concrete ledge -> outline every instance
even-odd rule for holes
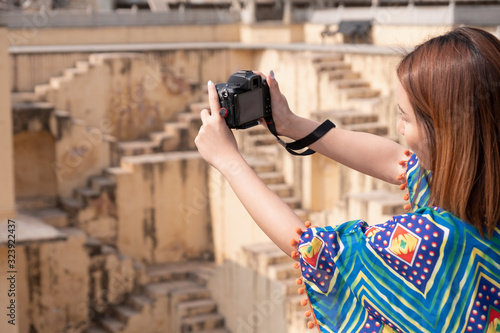
[[[67,236],[57,229],[47,224],[38,218],[31,216],[22,214],[18,214],[13,220],[15,223],[15,245],[21,245],[44,242],[65,240]],[[8,245],[8,236],[7,229],[8,220],[2,220],[0,223],[0,246]]]
[[[284,51],[305,51],[326,52],[349,53],[374,54],[386,54],[390,55],[399,54],[405,50],[399,50],[392,47],[381,46],[366,44],[347,44],[331,45],[300,43],[283,44],[269,43],[252,43],[230,42],[182,42],[178,43],[143,43],[111,44],[58,45],[11,46],[9,49],[10,54],[62,53],[68,53],[83,52],[87,53],[112,52],[133,52],[156,51],[193,50],[220,50],[224,49],[239,50],[263,50],[270,49]]]

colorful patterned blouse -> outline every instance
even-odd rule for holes
[[[430,174],[421,168],[416,156],[412,155],[407,164],[407,182],[409,190],[409,200],[414,203],[412,212],[394,217],[385,223],[371,227],[361,220],[351,221],[336,227],[310,228],[303,232],[298,244],[302,279],[320,332],[485,332],[500,332],[500,230],[496,229],[491,239],[481,237],[476,228],[439,207],[428,207],[429,193],[428,182]],[[418,177],[423,180],[418,188]]]

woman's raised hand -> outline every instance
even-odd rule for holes
[[[232,160],[239,155],[237,144],[234,136],[232,132],[228,127],[224,119],[219,115],[220,105],[216,89],[213,81],[208,81],[208,87],[210,110],[204,108],[201,112],[202,125],[196,138],[195,143],[202,157],[210,164],[219,170],[229,163]]]
[[[269,86],[271,97],[272,115],[275,123],[276,129],[278,134],[287,136],[287,130],[295,116],[292,111],[291,111],[285,96],[281,92],[277,81],[274,76],[274,72],[272,70],[267,78],[267,82]]]

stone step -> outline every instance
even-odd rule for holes
[[[201,127],[202,121],[199,113],[184,112],[177,114],[177,118],[179,122],[184,123],[190,124],[193,123],[197,125],[199,127]]]
[[[210,291],[205,287],[194,284],[191,286],[173,290],[170,294],[171,300],[173,304],[190,301],[202,299],[206,299],[211,298]]]
[[[291,208],[294,209],[298,209],[301,207],[302,203],[301,204],[301,199],[296,197],[286,197],[281,199]]]
[[[70,68],[66,69],[63,71],[63,75],[68,78],[72,79],[75,77],[86,73],[88,70],[81,68],[76,67],[74,68]]]
[[[140,315],[140,312],[139,312],[133,308],[125,305],[118,305],[120,306],[115,306],[113,309],[117,318],[122,322],[124,323],[128,323],[129,319],[135,316]]]
[[[313,63],[332,62],[334,62],[343,61],[344,57],[343,54],[339,53],[330,53],[324,54],[318,53],[320,54],[314,54],[309,56]]]
[[[303,285],[297,285],[297,277],[286,279],[281,281],[283,285],[285,293],[288,298],[288,295],[292,296],[294,295],[298,295],[298,292],[299,288],[303,287]],[[304,293],[303,295],[300,296],[306,297]]]
[[[197,278],[197,275],[208,272],[212,272],[214,268],[214,264],[212,262],[200,261],[189,261],[180,263],[171,264],[165,264],[151,265],[146,268],[146,273],[148,277],[150,282],[159,282],[190,279]]]
[[[357,72],[355,72],[349,69],[337,69],[333,70],[326,70],[321,73],[327,75],[328,75],[329,80],[333,81],[343,79],[357,79],[361,78],[361,74]]]
[[[200,288],[197,284],[191,281],[169,281],[163,282],[151,283],[143,287],[146,296],[150,297],[152,299],[156,299],[160,297],[164,297],[169,295],[173,292],[177,290],[186,290],[189,288]]]
[[[197,114],[199,115],[202,110],[205,109],[210,109],[210,106],[208,100],[208,96],[206,101],[204,101],[195,103],[191,103],[189,106],[189,111],[193,113],[193,114]]]
[[[295,214],[304,222],[309,220],[309,215],[307,211],[302,209],[294,209]]]
[[[177,310],[177,314],[182,318],[187,317],[191,317],[203,314],[213,313],[217,311],[217,306],[216,302],[212,299],[199,299],[195,300],[187,301],[176,304]]]
[[[372,88],[365,88],[361,87],[363,88],[350,88],[342,89],[342,90],[346,95],[347,99],[360,98],[370,98],[377,97],[380,95],[380,91],[371,89]]]
[[[125,156],[131,156],[149,154],[155,153],[159,151],[159,145],[157,142],[144,140],[139,140],[135,141],[117,142],[116,147],[118,153],[120,157]]]
[[[362,211],[364,209],[369,209],[369,206],[376,207],[378,215],[387,216],[393,216],[405,213],[403,206],[409,202],[404,200],[402,197],[404,192],[399,193],[395,193],[378,190],[359,193],[352,193],[346,194],[350,205],[353,200],[356,200],[367,208],[364,208],[358,205],[354,207],[354,210]],[[375,213],[371,211],[370,215],[374,215]],[[367,221],[370,222],[377,222],[375,221]],[[383,221],[379,221],[381,224]]]
[[[101,193],[101,192],[92,188],[88,187],[79,187],[74,190],[74,194],[76,199],[81,201],[84,203],[91,199],[95,199],[99,197]]]
[[[105,176],[94,176],[89,178],[89,187],[94,190],[100,192],[104,191],[105,190],[114,190],[116,187],[116,182],[112,179],[109,178]]]
[[[294,261],[290,261],[290,262],[272,265],[269,266],[268,275],[271,278],[275,280],[284,280],[296,278],[298,277],[299,271],[293,268]]]
[[[308,331],[312,331],[307,326],[309,322],[314,321],[314,319],[312,316],[308,317],[305,316],[305,312],[311,308],[307,307],[304,307],[304,309],[298,310],[291,314],[291,323],[292,321],[294,327],[298,327],[297,328],[299,332]]]
[[[120,177],[118,176],[123,175],[131,174],[131,171],[128,169],[118,166],[114,167],[109,167],[104,169],[104,176],[105,176],[116,182],[116,177]]]
[[[259,157],[266,160],[275,162],[279,157],[280,159],[280,153],[282,153],[284,148],[279,144],[275,144],[278,140],[274,139],[274,144],[266,145],[258,146],[251,146],[249,150],[248,148],[248,153]]]
[[[164,130],[167,134],[171,134],[176,136],[177,140],[177,146],[176,150],[189,150],[195,149],[194,140],[194,136],[192,139],[189,134],[189,124],[185,123],[173,122],[168,122],[164,124]]]
[[[381,103],[381,99],[380,97],[376,97],[368,98],[362,97],[364,98],[352,98],[347,101],[349,106],[350,107],[354,107],[353,106],[358,110],[362,112],[379,114],[377,113],[377,107],[379,107]]]
[[[275,164],[272,162],[254,157],[252,156],[244,156],[244,157],[246,161],[252,168],[257,174],[271,172],[275,171]]]
[[[246,246],[242,246],[242,250],[245,255],[248,266],[262,274],[267,275],[270,266],[276,265],[287,264],[293,265],[293,260],[273,243],[257,243],[255,244],[251,244]]]
[[[306,294],[300,295],[296,293],[295,293],[292,295],[287,295],[286,299],[287,305],[287,309],[289,309],[294,312],[297,311],[305,311],[310,309],[308,305],[304,306],[301,304],[302,300],[307,298]],[[300,278],[302,276],[298,275],[297,274],[296,278]],[[299,285],[296,285],[298,291]]]
[[[139,312],[142,312],[144,308],[152,306],[154,302],[153,300],[144,294],[133,294],[126,298],[126,304],[132,308]]]
[[[369,123],[353,124],[345,126],[344,128],[353,131],[364,132],[373,134],[381,136],[384,136],[388,134],[389,130],[386,124],[379,122],[371,122]]]
[[[88,70],[93,66],[88,61],[82,60],[78,60],[80,61],[76,61],[75,66],[77,68],[81,70],[89,71]]]
[[[360,79],[348,79],[342,78],[342,79],[334,81],[335,86],[340,89],[353,88],[361,88],[359,87],[369,88],[371,84],[367,81]]]
[[[74,225],[75,222],[79,211],[83,208],[84,208],[84,203],[81,201],[74,198],[60,198],[59,201],[59,206],[63,211],[67,213],[68,223],[70,225]]]
[[[215,313],[213,314],[205,314],[192,317],[188,318],[182,318],[182,324],[181,331],[182,333],[193,332],[199,332],[205,330],[220,328],[224,326],[224,318],[221,314]]]
[[[36,95],[41,96],[41,98],[46,98],[44,97],[47,93],[47,92],[51,90],[52,88],[52,87],[49,82],[45,84],[40,84],[35,86],[34,90]]]
[[[106,332],[111,333],[118,333],[122,332],[125,328],[126,327],[125,323],[124,323],[119,320],[115,318],[109,317],[105,317],[107,318],[102,318],[98,320],[99,324]]]
[[[293,188],[290,186],[284,183],[280,183],[278,184],[269,184],[268,187],[270,189],[280,197],[283,198],[291,197],[293,194]]]
[[[59,228],[68,227],[68,214],[64,211],[58,208],[54,207],[55,208],[47,208],[43,209],[33,212],[33,214],[42,220],[46,223],[54,227]]]
[[[188,130],[187,129],[188,125],[186,123],[174,122],[166,122],[164,125],[164,130],[166,133],[170,133],[174,134],[180,131]]]
[[[101,254],[102,246],[102,242],[99,240],[91,236],[87,236],[84,245],[90,257],[96,256]]]
[[[40,102],[44,102],[44,97],[38,94],[37,95],[34,91],[32,92],[15,92],[11,93],[11,104],[20,103],[29,103]]]
[[[337,124],[348,125],[366,123],[370,123],[377,122],[378,118],[378,115],[360,111],[348,109],[344,110],[319,111],[313,112],[312,117],[316,120],[321,122],[327,119],[332,119],[333,122]]]
[[[351,69],[351,65],[346,63],[342,61],[331,61],[325,62],[327,61],[323,61],[318,63],[313,64],[316,70],[319,71],[340,70],[349,70]]]
[[[254,126],[245,130],[245,133],[251,135],[266,134],[268,134],[273,135],[271,134],[270,134],[269,130],[262,126]]]
[[[72,78],[64,76],[57,76],[59,77],[54,77],[50,78],[49,83],[51,88],[54,89],[59,89],[66,84],[72,80]]]
[[[277,144],[277,140],[276,139],[272,134],[268,133],[265,134],[249,135],[245,137],[246,142],[254,146],[273,145]]]
[[[284,182],[284,177],[283,173],[275,171],[271,172],[267,172],[259,173],[258,176],[262,179],[264,183],[268,185],[273,184],[279,184]]]
[[[50,196],[35,196],[37,197],[20,198],[16,198],[16,203],[15,203],[17,211],[29,211],[45,209],[50,208],[57,206],[57,198]]]
[[[84,333],[106,333],[108,332],[96,326],[93,325],[91,326],[84,331]]]
[[[54,110],[54,105],[51,103],[46,102],[42,101],[22,101],[20,102],[16,102],[11,104],[13,113],[14,112],[27,112],[31,111],[36,112],[44,111],[51,112]]]
[[[163,131],[159,132],[152,132],[148,135],[151,141],[156,143],[158,147],[158,150],[162,152],[168,152],[177,150],[179,143],[179,139],[177,135],[176,134],[168,133],[167,133]]]

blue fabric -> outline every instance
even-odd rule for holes
[[[303,233],[299,241],[299,253],[301,270],[308,297],[321,332],[500,332],[500,232],[498,228],[491,239],[481,237],[476,228],[439,207],[428,207],[429,190],[428,183],[431,175],[420,167],[417,158],[414,154],[407,164],[407,177],[411,202],[416,202],[413,212],[397,216],[382,224],[370,227],[362,220],[349,221],[337,227],[311,228]],[[423,178],[419,188],[417,184],[419,178]]]

